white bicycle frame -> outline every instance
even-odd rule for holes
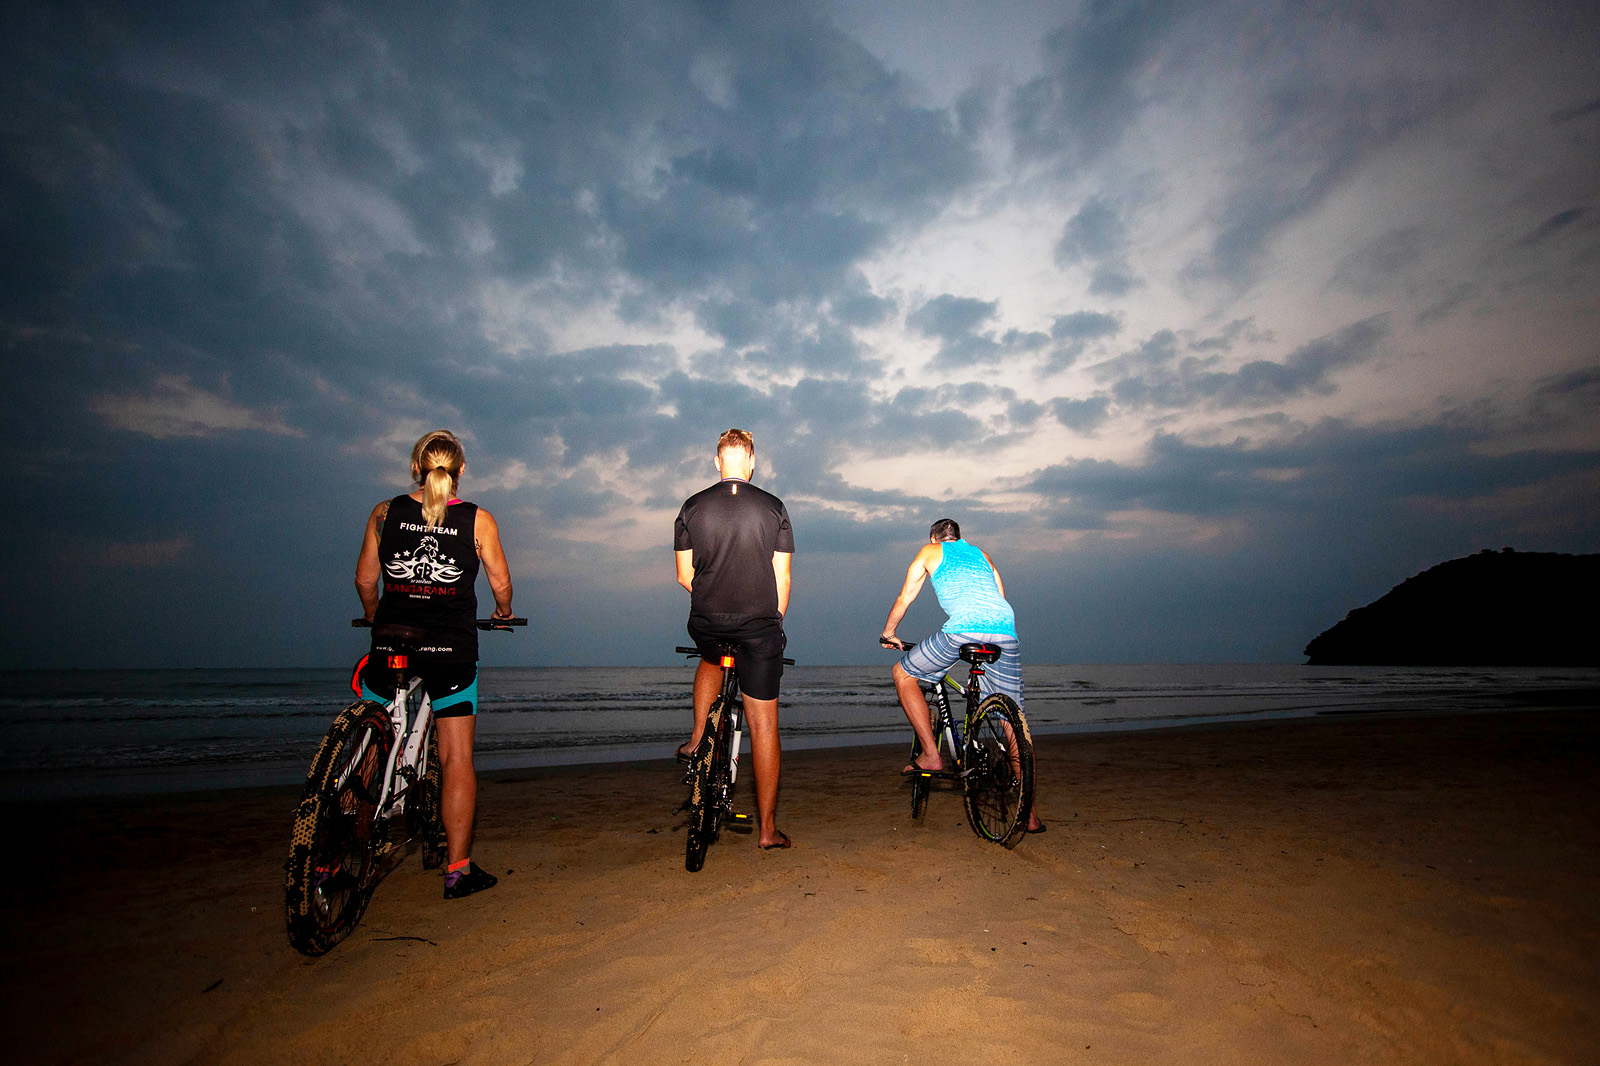
[[[383,783],[376,806],[378,818],[393,817],[388,806],[397,799],[403,799],[421,775],[413,772],[408,782],[401,770],[405,768],[418,769],[423,757],[423,746],[432,718],[431,700],[425,690],[421,690],[421,677],[412,677],[405,689],[397,689],[395,697],[386,705],[394,735],[403,739],[403,744],[392,746],[384,772]],[[342,788],[364,754],[368,739],[363,737],[362,744],[347,763],[337,783],[337,788]],[[413,693],[421,692],[415,722],[408,722],[408,704]]]

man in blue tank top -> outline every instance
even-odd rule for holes
[[[921,683],[938,683],[959,660],[959,648],[966,643],[992,643],[1001,646],[1001,659],[985,667],[983,692],[1002,692],[1023,706],[1019,643],[1013,610],[1005,596],[1002,578],[985,552],[961,538],[959,525],[948,517],[932,524],[929,544],[922,547],[910,565],[902,589],[890,611],[881,637],[888,644],[904,646],[894,631],[930,577],[938,600],[948,617],[943,628],[907,650],[892,670],[900,703],[919,740],[921,751],[913,764],[921,769],[938,771],[944,768]],[[1030,813],[1027,832],[1040,833],[1046,829],[1036,812]]]

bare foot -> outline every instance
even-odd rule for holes
[[[768,840],[760,840],[759,847],[763,850],[786,849],[792,846],[790,838],[780,830],[775,830],[772,838]]]

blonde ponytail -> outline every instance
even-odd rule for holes
[[[430,528],[438,528],[444,519],[449,502],[456,492],[461,471],[465,464],[464,450],[459,440],[450,431],[438,430],[423,436],[415,445],[412,455],[412,478],[424,491],[423,506],[424,523]]]

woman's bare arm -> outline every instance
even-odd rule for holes
[[[475,544],[496,605],[493,618],[509,618],[513,616],[511,605],[513,592],[508,566],[501,543],[496,521],[488,511],[480,507],[477,512],[474,534]]]
[[[355,584],[362,603],[365,618],[370,621],[374,617],[380,597],[381,565],[379,555],[379,540],[382,526],[389,508],[389,501],[383,501],[374,508],[366,525],[356,567]]]

